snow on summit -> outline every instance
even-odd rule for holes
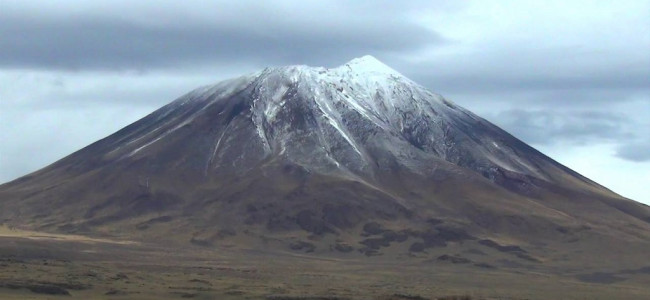
[[[361,57],[353,59],[339,68],[348,68],[352,70],[357,73],[364,74],[371,74],[373,73],[378,74],[398,76],[402,76],[401,74],[383,63],[374,57],[370,55],[366,55]]]
[[[127,159],[134,159],[158,148],[168,140],[183,139],[177,137],[204,120],[212,125],[196,137],[197,158],[206,175],[228,166],[241,170],[250,165],[278,156],[309,169],[326,173],[342,173],[352,177],[371,179],[377,168],[388,161],[394,161],[418,173],[427,172],[439,159],[471,169],[490,179],[497,178],[504,170],[545,179],[549,176],[524,154],[532,152],[529,148],[522,149],[505,142],[513,138],[495,126],[408,79],[372,56],[365,55],[334,68],[314,67],[299,65],[271,68],[195,90],[153,114],[151,129],[137,132],[126,138],[127,143],[118,145],[109,152]]]

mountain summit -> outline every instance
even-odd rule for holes
[[[417,84],[371,56],[363,56],[335,68],[296,66],[270,68],[192,91],[133,124],[37,172],[0,186],[0,216],[5,222],[42,230],[111,235],[154,241],[166,241],[211,246],[226,244],[238,247],[256,247],[270,243],[280,248],[323,253],[338,251],[376,255],[389,248],[399,253],[412,253],[465,241],[481,241],[481,247],[504,250],[498,241],[536,249],[518,259],[541,262],[555,244],[575,239],[588,243],[634,243],[650,239],[650,208],[623,198],[558,163],[489,122]]]
[[[103,161],[124,161],[151,158],[151,154],[192,146],[190,151],[202,151],[187,158],[187,150],[178,151],[169,158],[193,161],[188,170],[203,167],[204,175],[226,172],[242,173],[273,157],[280,157],[310,170],[372,179],[378,169],[390,160],[415,172],[424,174],[439,166],[441,160],[470,169],[493,180],[504,173],[512,173],[552,181],[554,172],[569,172],[566,168],[555,163],[486,121],[416,84],[371,56],[364,56],[332,69],[297,66],[269,68],[257,73],[195,90],[144,119],[107,140],[100,142]],[[191,135],[181,140],[175,138],[191,127],[197,128],[201,134]],[[595,185],[571,171],[571,177],[588,185]],[[181,142],[184,146],[167,144]]]

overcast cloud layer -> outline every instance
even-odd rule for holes
[[[42,167],[134,121],[193,88],[269,66],[300,64],[334,67],[360,55],[371,54],[417,82],[479,114],[566,165],[625,196],[650,204],[650,73],[650,1],[410,1],[406,4],[394,1],[230,1],[161,1],[134,4],[129,1],[0,1],[0,159],[0,182],[8,181]]]

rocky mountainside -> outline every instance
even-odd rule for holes
[[[642,246],[650,240],[650,207],[623,198],[558,163],[485,120],[417,84],[372,57],[363,56],[334,69],[297,66],[273,68],[194,90],[129,126],[41,170],[0,186],[0,220],[9,224],[49,231],[82,233],[205,246],[282,249],[321,253],[338,252],[350,254],[417,253],[452,243],[468,243],[514,255],[523,260],[541,262],[558,245],[577,242],[587,248],[609,242]]]

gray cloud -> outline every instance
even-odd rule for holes
[[[68,16],[53,15],[38,19],[27,13],[6,11],[0,12],[0,67],[9,68],[82,70],[86,69],[117,70],[171,68],[207,64],[227,64],[236,61],[258,62],[268,64],[304,63],[330,65],[337,64],[367,53],[390,53],[417,49],[428,45],[444,43],[444,39],[436,33],[401,17],[398,10],[392,15],[380,15],[347,13],[327,18],[316,16],[312,18],[292,18],[277,12],[259,13],[265,8],[263,6],[248,10],[244,7],[232,12],[237,16],[217,17],[217,21],[202,18],[186,19],[181,15],[176,22],[144,22],[114,15],[96,15],[92,13]],[[147,15],[143,10],[141,18]]]
[[[601,53],[585,52],[580,48],[553,48],[537,49],[524,46],[506,50],[496,46],[477,53],[453,55],[453,58],[442,56],[435,56],[425,63],[404,67],[410,77],[426,85],[452,93],[477,94],[505,92],[509,93],[521,91],[529,92],[540,92],[571,95],[577,93],[591,92],[590,102],[600,98],[597,93],[604,92],[608,93],[624,91],[640,92],[646,95],[650,94],[650,54],[643,49],[626,50],[618,56],[611,57]],[[551,101],[554,97],[545,97]],[[602,59],[605,55],[609,59]]]
[[[613,141],[622,141],[629,140],[633,135],[626,130],[624,125],[626,121],[623,115],[593,111],[562,112],[546,110],[533,110],[513,109],[500,112],[490,119],[527,143],[546,145],[561,142],[567,142],[575,144],[584,144],[592,142]]]
[[[204,74],[182,74],[159,72],[143,74],[124,72],[115,73],[89,72],[30,72],[26,76],[17,71],[11,72],[0,72],[0,106],[1,110],[18,114],[38,110],[57,110],[86,108],[90,109],[94,108],[100,110],[116,106],[127,105],[134,107],[146,107],[152,111],[165,104],[199,86],[210,84],[235,75],[224,69],[224,73]],[[2,87],[3,82],[11,83]]]
[[[620,158],[632,161],[639,162],[650,161],[650,141],[644,141],[642,142],[634,142],[627,144],[620,145],[617,150],[616,155]]]

